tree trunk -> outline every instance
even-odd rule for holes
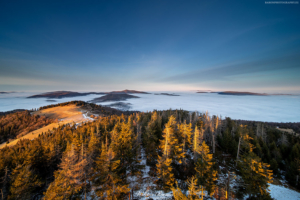
[[[215,154],[215,138],[213,134],[213,154]]]
[[[236,165],[237,167],[237,163],[239,158],[239,154],[240,144],[241,138],[240,136],[239,141],[238,148],[236,161]]]

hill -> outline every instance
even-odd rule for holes
[[[90,92],[82,93],[70,91],[58,91],[50,92],[34,95],[27,97],[28,98],[59,98],[57,99],[71,97],[84,96],[92,94],[100,94],[98,95],[105,94],[149,94],[149,93],[141,91],[131,90],[126,90],[128,89],[121,91],[103,92]]]
[[[53,104],[41,107],[38,109],[41,110],[56,107],[71,105],[75,105],[80,107],[81,109],[96,115],[101,116],[115,115],[130,114],[137,112],[139,111],[123,111],[105,106],[98,105],[93,103],[89,103],[82,101],[71,101],[69,102],[60,103],[56,104]]]
[[[174,94],[168,93],[157,93],[154,95],[159,95],[172,96],[181,96],[177,94],[172,93]]]
[[[51,119],[56,119],[60,120],[65,119],[79,115],[80,115],[81,117],[82,113],[80,109],[80,106],[77,106],[73,104],[70,104],[70,105],[54,107],[40,110],[33,112],[33,115],[38,115],[47,117]]]
[[[45,133],[60,126],[74,123],[78,124],[92,120],[94,119],[90,117],[100,116],[100,117],[112,115],[118,115],[135,113],[132,111],[123,111],[108,107],[85,102],[81,101],[73,101],[52,105],[50,105],[39,108],[39,110],[31,113],[28,111],[19,112],[11,114],[7,114],[0,118],[0,128],[0,138],[0,149],[6,146],[12,146],[16,144],[21,140],[25,139],[29,139],[31,140],[37,138],[40,134]],[[5,142],[9,139],[9,143]]]
[[[52,92],[44,93],[40,94],[27,97],[28,98],[57,98],[61,99],[59,98],[75,97],[80,96],[84,96],[92,94],[104,94],[106,93],[96,92],[91,92],[83,93],[68,91],[56,91]]]
[[[21,128],[22,134],[18,135],[17,139],[14,140],[9,142],[10,143],[0,145],[0,149],[1,148],[5,146],[11,146],[15,145],[19,141],[25,139],[31,139],[29,140],[35,139],[39,135],[53,129],[53,128],[57,128],[62,125],[75,122],[75,123],[79,123],[90,120],[88,118],[84,116],[80,107],[73,104],[69,104],[71,105],[53,107],[36,111],[32,113],[31,114],[32,118],[36,118],[47,119],[49,123],[45,124],[46,123],[42,124],[41,123],[34,120],[31,121],[31,124],[27,125],[27,128],[23,130]]]
[[[198,93],[210,93],[210,92],[198,91],[200,92],[195,92]]]
[[[265,96],[269,94],[264,93],[259,93],[245,92],[229,91],[225,91],[223,92],[218,92],[218,94],[223,95],[250,95],[261,96]]]
[[[141,98],[133,95],[132,95],[124,93],[111,93],[109,94],[108,94],[104,96],[97,98],[94,99],[89,102],[96,103],[112,101],[122,101],[132,98]]]
[[[108,92],[111,94],[149,94],[151,93],[143,92],[144,91],[129,90],[125,89],[127,90],[120,91],[116,91]]]

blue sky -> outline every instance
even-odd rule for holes
[[[225,1],[181,1],[151,0],[125,1],[49,1],[0,1],[0,91],[46,91],[57,90],[102,91],[125,89],[132,89],[153,91],[162,90],[233,90],[240,91],[300,93],[300,4],[267,4],[261,0]]]

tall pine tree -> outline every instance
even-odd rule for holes
[[[195,166],[196,176],[198,180],[198,182],[202,191],[202,194],[204,189],[208,192],[209,195],[212,195],[215,189],[215,184],[217,172],[213,168],[212,154],[209,153],[209,148],[206,144],[204,140],[197,150],[197,153],[199,156]]]
[[[94,170],[94,175],[92,178],[93,186],[96,187],[95,193],[97,194],[98,199],[113,200],[122,199],[130,190],[127,184],[120,178],[119,173],[120,164],[120,160],[117,160],[114,153],[112,148],[107,146],[103,144],[101,150],[101,155],[95,160],[96,164]]]
[[[30,199],[34,191],[39,188],[42,184],[38,177],[34,172],[30,170],[30,166],[28,165],[18,165],[12,172],[11,177],[11,181],[10,194],[8,198],[9,199],[18,199],[23,200]]]

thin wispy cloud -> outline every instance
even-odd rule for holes
[[[50,84],[48,88],[57,88],[49,82],[54,81],[61,84],[61,89],[74,89],[90,90],[92,86],[97,90],[104,90],[108,88],[133,89],[137,87],[152,90],[163,88],[209,89],[213,88],[218,89],[225,88],[246,89],[251,88],[257,90],[257,82],[261,83],[261,88],[269,88],[275,79],[286,87],[295,84],[300,85],[293,75],[299,72],[300,30],[299,17],[297,5],[288,7],[268,6],[258,1],[247,1],[234,3],[211,1],[207,2],[193,1],[183,3],[179,1],[125,2],[97,2],[89,6],[83,6],[77,2],[56,4],[55,2],[47,3],[43,2],[33,5],[27,2],[20,2],[17,6],[7,0],[0,8],[0,78],[5,78],[5,83],[0,84],[1,90],[32,90],[40,80],[45,81],[42,85]],[[15,84],[27,80],[28,84]],[[257,11],[255,16],[251,10]]]

